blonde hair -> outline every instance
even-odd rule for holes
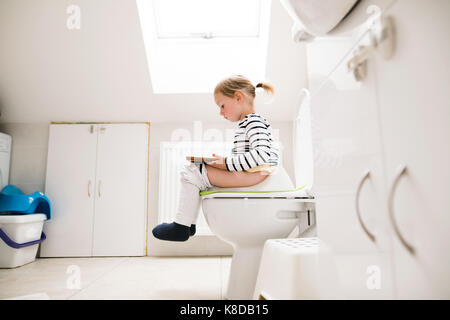
[[[245,77],[241,75],[235,75],[224,79],[217,84],[215,88],[214,93],[215,94],[219,92],[225,96],[232,98],[234,98],[235,92],[240,91],[245,95],[254,99],[256,95],[255,93],[256,89],[260,87],[264,89],[264,91],[274,94],[274,89],[272,85],[265,82],[260,82],[254,87],[250,80]]]

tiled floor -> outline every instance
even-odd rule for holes
[[[192,299],[196,300],[223,299],[227,283],[231,257],[108,257],[106,258],[50,258],[38,259],[34,262],[14,269],[0,269],[0,299],[151,299]]]

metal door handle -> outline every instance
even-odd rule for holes
[[[408,243],[404,238],[400,232],[400,231],[395,220],[393,205],[393,201],[395,193],[396,187],[401,176],[405,173],[406,173],[407,169],[406,165],[400,165],[397,169],[392,185],[390,189],[388,201],[388,208],[389,216],[395,232],[401,242],[408,251],[413,255],[415,254],[415,250],[413,246]]]
[[[89,180],[88,185],[88,197],[91,197],[91,186],[92,182],[93,181]]]
[[[361,45],[353,52],[353,56],[347,63],[347,67],[348,71],[353,73],[356,80],[361,81],[366,77],[367,61],[373,54],[375,52],[385,59],[389,59],[393,55],[395,39],[394,40],[393,23],[392,17],[381,17],[379,10],[376,6],[368,6],[368,13],[372,13],[374,14],[372,18],[368,19],[369,27],[368,35],[370,44],[366,45]]]
[[[374,235],[374,234],[371,233],[365,225],[361,217],[359,206],[359,200],[360,194],[362,187],[365,182],[370,176],[370,170],[367,170],[364,174],[358,185],[356,193],[355,204],[356,213],[360,224],[362,228],[368,237],[369,237],[374,243],[376,239]]]
[[[99,180],[98,187],[98,196],[100,199],[101,195],[101,180]]]

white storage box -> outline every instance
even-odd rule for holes
[[[45,240],[45,234],[42,232],[44,220],[46,220],[46,214],[12,215],[0,215],[0,268],[12,268],[20,266],[35,260],[38,248],[40,243]]]

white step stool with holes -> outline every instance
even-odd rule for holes
[[[337,277],[332,259],[327,246],[318,237],[311,237],[309,238],[301,238],[271,239],[266,241],[264,247],[254,293],[253,299],[264,300],[281,299],[286,300],[309,299],[331,299],[337,297]]]

